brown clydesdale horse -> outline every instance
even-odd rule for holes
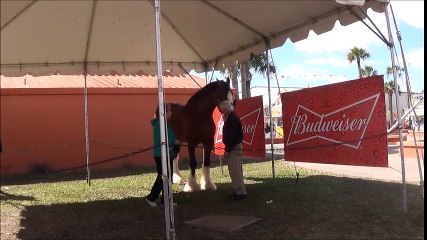
[[[228,77],[226,81],[215,81],[208,84],[195,93],[184,106],[179,104],[171,104],[172,116],[168,123],[172,125],[177,138],[182,143],[187,143],[190,160],[190,167],[191,173],[183,190],[188,192],[202,190],[216,190],[216,186],[212,181],[210,177],[210,155],[214,146],[215,124],[212,115],[214,110],[222,101],[226,100],[233,101],[233,96],[230,87],[230,81]],[[195,172],[197,165],[195,154],[195,148],[201,143],[204,147],[204,154],[205,158],[202,168],[202,174],[200,180],[200,186],[196,180],[196,176]],[[183,183],[182,176],[179,171],[178,164],[179,155],[174,161],[173,177],[174,183]]]

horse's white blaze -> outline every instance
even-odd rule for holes
[[[230,90],[227,95],[227,101],[228,99],[231,103],[232,102],[234,101],[232,92]]]

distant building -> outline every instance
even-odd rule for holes
[[[408,93],[406,92],[400,92],[399,96],[398,97],[400,107],[406,110],[409,110],[410,106],[408,99]],[[424,94],[424,92],[420,92],[422,93],[412,93],[412,104],[415,104],[419,99],[423,98]],[[393,112],[396,112],[397,111],[396,104],[396,98],[394,93],[392,96],[392,106]],[[386,110],[389,111],[389,100],[390,96],[387,94],[385,94],[385,96]],[[419,109],[424,109],[424,106],[422,102],[421,104],[416,107]]]
[[[1,94],[0,98],[1,124],[1,137],[3,149],[1,160],[1,175],[35,172],[45,172],[86,165],[85,142],[84,77],[80,75],[67,76],[63,75],[56,75],[35,77],[28,75],[21,77],[7,77],[1,76]],[[116,168],[128,166],[136,166],[153,165],[152,153],[148,148],[152,146],[152,128],[150,122],[158,105],[158,99],[157,76],[140,74],[136,75],[87,75],[88,108],[87,106],[89,141],[89,155],[90,163],[106,160],[133,152],[148,149],[139,153],[91,167],[95,169],[104,168]],[[180,75],[172,75],[165,73],[163,79],[165,102],[171,102],[185,104],[192,95],[205,85],[205,80],[196,76]],[[181,156],[186,157],[186,148],[183,148]],[[201,152],[197,151],[199,157]]]

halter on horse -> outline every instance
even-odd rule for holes
[[[182,142],[188,142],[188,151],[190,159],[190,165],[191,173],[185,186],[183,191],[210,190],[216,190],[216,186],[210,178],[210,154],[214,146],[215,124],[212,115],[213,111],[222,101],[227,100],[233,101],[233,96],[230,89],[230,81],[228,77],[226,81],[217,81],[209,83],[194,94],[184,106],[177,104],[171,104],[172,117],[169,121],[175,131],[177,138]],[[200,142],[204,147],[204,154],[205,158],[202,169],[202,173],[199,186],[196,180],[195,172],[197,165],[195,154],[195,149]],[[181,176],[178,168],[177,159],[174,159],[174,178]]]

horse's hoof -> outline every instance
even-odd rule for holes
[[[184,192],[192,192],[195,191],[191,188],[192,187],[187,184],[186,183],[183,189]]]
[[[188,192],[198,191],[200,190],[200,186],[197,182],[196,180],[196,176],[190,175],[188,178],[188,180],[184,187],[183,191]]]
[[[186,183],[184,179],[179,175],[175,173],[173,175],[173,183],[175,184],[184,185]]]
[[[217,188],[215,184],[211,182],[209,183],[207,183],[203,185],[201,185],[201,189],[204,190],[217,190]]]
[[[191,185],[187,183],[189,182],[187,182],[184,187],[183,191],[186,192],[191,192],[200,191],[200,187],[199,185],[193,186],[189,186]]]
[[[215,190],[217,189],[216,185],[212,182],[210,175],[210,167],[203,167],[202,170],[202,174],[200,180],[201,189],[204,190]]]

